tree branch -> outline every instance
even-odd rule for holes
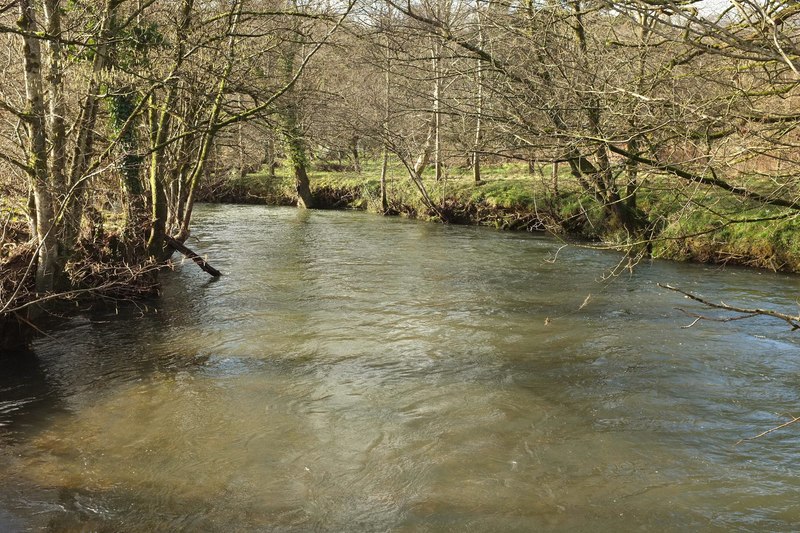
[[[681,178],[694,182],[712,186],[722,189],[744,198],[754,201],[774,206],[790,208],[796,210],[800,210],[800,203],[795,200],[788,200],[780,198],[774,198],[731,184],[726,181],[716,177],[712,177],[704,176],[687,171],[670,164],[662,163],[652,160],[631,152],[616,145],[609,143],[608,146],[609,150],[625,157],[632,161],[644,164],[657,169],[662,170]]]
[[[751,318],[757,316],[766,316],[778,319],[787,322],[791,327],[792,331],[800,329],[800,315],[791,315],[784,313],[767,309],[755,308],[746,308],[728,305],[723,302],[715,303],[693,294],[667,284],[658,283],[659,287],[673,291],[681,294],[708,307],[734,313],[737,313],[745,316],[721,319],[694,314],[689,314],[699,320],[728,321],[747,318]],[[686,312],[679,308],[682,312]]]

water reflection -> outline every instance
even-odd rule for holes
[[[561,250],[558,263],[547,262],[558,245],[539,237],[387,220],[349,213],[323,213],[253,207],[211,207],[201,210],[193,247],[210,254],[225,276],[211,284],[192,264],[179,269],[164,286],[165,297],[149,313],[100,312],[74,320],[68,329],[38,343],[31,367],[0,383],[19,398],[32,398],[43,407],[18,411],[0,431],[6,437],[25,425],[35,430],[3,443],[0,465],[8,484],[0,492],[0,519],[55,530],[394,530],[668,530],[791,529],[800,517],[794,496],[800,487],[793,470],[797,441],[789,431],[762,445],[734,443],[775,423],[798,404],[796,340],[785,328],[764,322],[680,329],[687,322],[673,309],[686,303],[655,285],[679,279],[696,290],[763,298],[768,304],[787,305],[795,279],[735,270],[731,276],[704,268],[655,263],[610,283],[601,280],[603,269],[615,265],[615,256],[582,249]]]

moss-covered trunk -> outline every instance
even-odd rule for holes
[[[310,208],[314,207],[307,170],[308,162],[304,137],[299,122],[299,111],[294,92],[294,86],[286,92],[287,104],[280,110],[281,120],[281,132],[284,139],[287,155],[294,174],[296,191],[298,199],[298,206],[304,208]],[[286,79],[291,80],[294,75],[295,56],[298,52],[298,43],[290,41],[282,55],[282,64]]]

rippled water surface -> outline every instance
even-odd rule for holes
[[[190,263],[165,276],[164,297],[139,309],[100,309],[78,317],[36,345],[28,357],[0,359],[0,530],[113,531],[583,531],[794,530],[800,522],[799,428],[789,427],[754,442],[735,443],[800,414],[798,333],[766,320],[695,325],[675,307],[698,308],[655,284],[669,282],[726,302],[797,308],[798,278],[753,272],[656,262],[606,282],[602,276],[620,260],[615,254],[567,247],[547,237],[413,222],[355,213],[233,206],[201,206],[191,244],[226,275],[214,281]]]

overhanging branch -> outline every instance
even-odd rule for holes
[[[698,302],[708,307],[742,315],[720,319],[696,314],[689,314],[697,319],[691,324],[693,325],[700,320],[727,321],[750,318],[757,316],[765,316],[775,318],[783,321],[790,325],[792,331],[800,329],[800,315],[791,315],[773,310],[758,308],[747,308],[729,305],[723,302],[715,303],[691,293],[670,285],[658,283],[658,286],[681,294],[690,299]]]
[[[670,164],[658,162],[634,153],[610,143],[608,145],[609,150],[628,159],[669,173],[686,180],[719,188],[746,199],[774,206],[800,210],[800,203],[795,200],[789,200],[781,198],[773,198],[730,183],[717,177],[704,176],[690,172]]]

